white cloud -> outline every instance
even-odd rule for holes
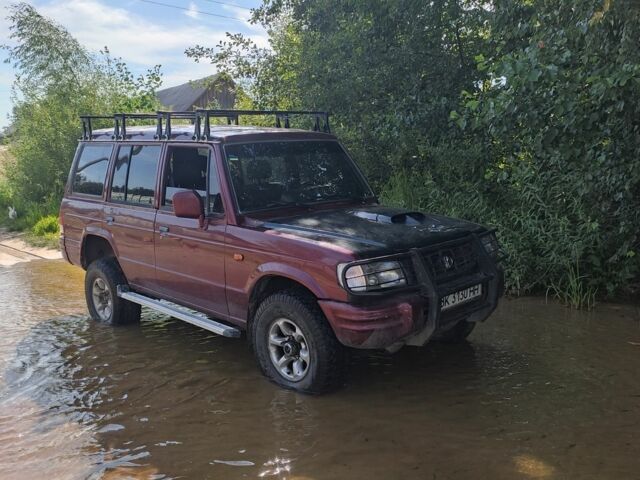
[[[214,46],[225,37],[225,31],[242,32],[263,48],[268,46],[268,35],[261,26],[249,24],[250,10],[225,5],[216,11],[245,21],[236,21],[201,15],[190,15],[191,11],[198,10],[194,0],[189,3],[189,11],[184,12],[189,18],[178,14],[178,10],[158,7],[135,1],[127,4],[128,8],[148,8],[149,16],[109,4],[107,0],[32,0],[39,12],[64,26],[79,42],[90,50],[97,52],[107,46],[114,57],[122,57],[134,74],[141,73],[157,64],[162,64],[163,87],[173,86],[210,75],[215,73],[215,67],[206,63],[196,63],[183,53],[186,48],[196,45]],[[10,109],[10,89],[14,76],[11,66],[0,64],[0,127],[7,124],[6,116]],[[9,37],[8,6],[16,0],[0,0],[0,44],[10,43]],[[0,51],[0,63],[5,55]],[[166,2],[177,5],[181,2]]]
[[[171,85],[179,79],[195,79],[212,73],[213,67],[209,65],[196,64],[184,55],[184,50],[198,43],[213,46],[225,37],[225,31],[246,30],[252,31],[249,36],[262,46],[267,43],[266,33],[261,29],[256,31],[254,26],[237,22],[237,27],[229,22],[221,22],[221,26],[206,25],[202,16],[197,24],[189,22],[171,22],[169,27],[142,17],[124,9],[110,6],[98,0],[54,0],[53,2],[39,8],[40,12],[65,26],[78,41],[91,50],[98,51],[107,46],[114,57],[122,57],[129,65],[134,64],[140,71],[161,63],[166,85]]]
[[[191,18],[196,19],[199,17],[199,13],[197,9],[197,5],[193,2],[190,2],[189,7],[185,14],[186,15]]]
[[[231,14],[230,16],[241,19],[248,22],[251,16],[251,10],[246,8],[236,6],[230,5],[221,5],[222,9]]]
[[[261,25],[249,23],[252,13],[250,9],[229,5],[222,5],[222,8],[233,17],[244,20],[246,23],[245,27],[256,34],[256,37],[251,36],[259,47],[268,47],[268,38],[264,29]]]
[[[54,19],[66,27],[74,37],[91,50],[98,51],[106,45],[115,56],[121,56],[126,60],[141,64],[152,65],[158,63],[165,63],[169,59],[175,58],[175,50],[185,48],[194,44],[200,38],[207,38],[207,42],[215,43],[224,36],[224,31],[197,26],[178,24],[170,28],[150,21],[119,8],[114,8],[94,0],[56,1],[38,10],[45,15]]]

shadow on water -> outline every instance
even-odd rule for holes
[[[5,342],[0,352],[4,367],[0,389],[0,477],[27,478],[24,473],[45,469],[61,473],[51,478],[245,478],[266,477],[296,479],[357,478],[634,478],[640,469],[636,451],[640,421],[639,349],[628,342],[640,338],[636,312],[627,307],[605,307],[597,314],[576,313],[532,298],[505,302],[488,324],[480,326],[466,345],[405,349],[396,354],[353,352],[346,389],[332,395],[312,398],[276,388],[260,376],[250,351],[243,340],[229,340],[146,311],[140,326],[113,328],[89,321],[82,312],[81,273],[54,262],[33,262],[14,275],[31,282],[21,306],[0,295],[0,304],[11,303],[19,329],[15,342]],[[45,277],[51,263],[70,277],[64,285]],[[54,302],[49,318],[45,310],[29,304],[35,301],[41,306]],[[10,336],[15,329],[4,319],[0,326]],[[39,276],[26,273],[29,268],[42,268]]]

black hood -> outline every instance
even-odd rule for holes
[[[379,206],[360,206],[337,210],[313,211],[300,215],[276,218],[265,221],[263,228],[331,244],[348,249],[360,256],[372,256],[404,252],[415,247],[421,247],[463,236],[473,232],[480,232],[487,229],[477,224],[439,215],[421,213],[404,209]]]

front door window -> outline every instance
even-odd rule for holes
[[[175,193],[182,191],[195,191],[201,195],[206,206],[208,214],[222,214],[224,210],[222,204],[219,179],[215,162],[207,147],[169,146],[167,153],[167,161],[165,167],[164,178],[163,207],[172,207],[172,199]]]

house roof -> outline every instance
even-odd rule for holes
[[[173,87],[167,88],[156,92],[157,97],[161,104],[174,111],[191,111],[193,106],[208,89],[210,85],[218,76],[218,74],[214,75]]]

